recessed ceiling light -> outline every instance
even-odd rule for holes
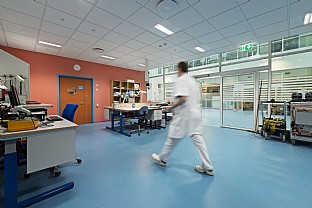
[[[112,60],[116,59],[116,58],[108,56],[103,55],[100,57],[107,59],[111,59]]]
[[[304,21],[304,25],[306,25],[312,23],[312,13],[307,13],[306,15],[305,13]]]
[[[97,53],[101,53],[104,52],[104,49],[100,48],[93,48],[92,50]]]
[[[38,43],[51,46],[59,48],[60,48],[63,46],[56,44],[43,41],[39,41]]]
[[[140,66],[145,67],[145,65],[143,64],[137,64]]]
[[[167,28],[159,24],[158,24],[154,26],[155,28],[168,35],[171,35],[175,33],[173,32]]]
[[[205,52],[205,49],[204,49],[200,47],[195,47],[196,50],[200,52]]]

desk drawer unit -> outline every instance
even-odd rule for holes
[[[152,110],[154,111],[149,111],[147,117],[147,119],[153,121],[162,120],[162,110]]]

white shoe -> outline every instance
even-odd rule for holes
[[[206,170],[201,166],[195,166],[195,171],[199,172],[200,173],[204,173],[210,176],[213,176],[214,175],[214,171],[212,170]]]
[[[159,155],[158,155],[154,153],[153,155],[152,153],[152,158],[156,164],[157,164],[164,167],[166,166],[166,162],[164,162],[160,159]]]

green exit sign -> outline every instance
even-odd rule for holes
[[[253,45],[254,44],[251,43],[247,44],[240,46],[240,51],[249,51],[253,49]]]

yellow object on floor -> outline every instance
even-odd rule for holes
[[[8,131],[10,132],[23,131],[36,129],[39,125],[39,121],[35,120],[9,120],[8,123]]]

